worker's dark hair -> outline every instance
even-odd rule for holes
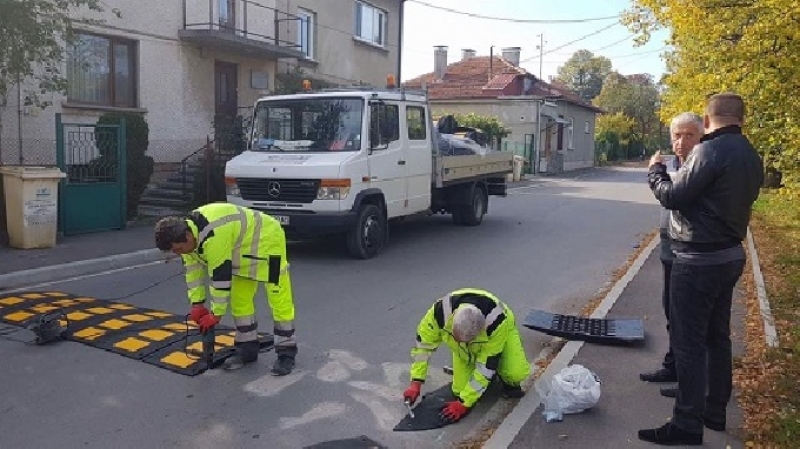
[[[187,241],[186,235],[190,230],[185,218],[174,216],[170,216],[160,219],[155,226],[155,242],[158,249],[165,252],[171,250],[173,243],[183,243]]]

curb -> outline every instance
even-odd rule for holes
[[[749,227],[747,233],[747,244],[751,259],[752,270],[763,323],[766,342],[769,347],[776,347],[780,344],[767,295],[763,275],[760,268],[760,264],[753,236]]]
[[[167,261],[174,257],[164,253],[157,249],[147,249],[129,253],[48,266],[26,270],[17,271],[0,275],[0,292],[31,285],[62,280],[130,266],[150,263],[162,260]]]

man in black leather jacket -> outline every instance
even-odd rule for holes
[[[758,154],[742,132],[745,108],[742,98],[734,94],[716,94],[708,100],[703,121],[707,132],[693,150],[672,181],[659,154],[654,155],[650,162],[649,185],[662,206],[671,210],[669,229],[674,255],[670,289],[670,342],[676,362],[678,391],[672,420],[659,428],[639,430],[639,439],[659,444],[702,445],[704,426],[717,431],[724,431],[726,423],[726,407],[732,393],[732,353],[730,335],[730,321],[733,290],[741,275],[745,264],[745,254],[742,242],[746,237],[753,203],[757,199],[763,180],[763,165]]]

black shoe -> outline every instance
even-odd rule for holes
[[[515,399],[524,397],[525,393],[519,385],[513,386],[503,383],[503,391],[502,393],[503,397]]]
[[[724,420],[720,422],[711,420],[704,417],[703,420],[705,427],[711,430],[721,432],[725,431],[726,427],[726,423]]]
[[[669,421],[660,428],[652,429],[638,430],[638,438],[644,441],[662,445],[703,445],[703,437],[702,433],[699,434],[686,432]]]
[[[660,389],[660,394],[665,397],[672,398],[676,398],[678,394],[678,390],[677,387],[665,387]]]
[[[295,361],[294,357],[284,355],[280,355],[276,360],[272,368],[271,373],[274,376],[283,376],[287,375],[291,373],[295,365]]]
[[[642,381],[651,382],[661,383],[672,382],[677,382],[677,376],[675,372],[662,368],[650,373],[644,373],[640,374],[640,378]]]
[[[227,358],[223,364],[223,369],[228,370],[237,370],[248,364],[255,362],[258,359],[259,341],[253,341],[251,342],[240,342],[234,343],[235,349],[235,354]]]

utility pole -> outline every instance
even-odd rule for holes
[[[539,58],[540,62],[539,73],[539,80],[543,80],[542,76],[543,68],[543,53],[544,39],[544,35],[545,34],[541,33],[536,36],[540,37],[540,44],[536,47],[539,51]]]

